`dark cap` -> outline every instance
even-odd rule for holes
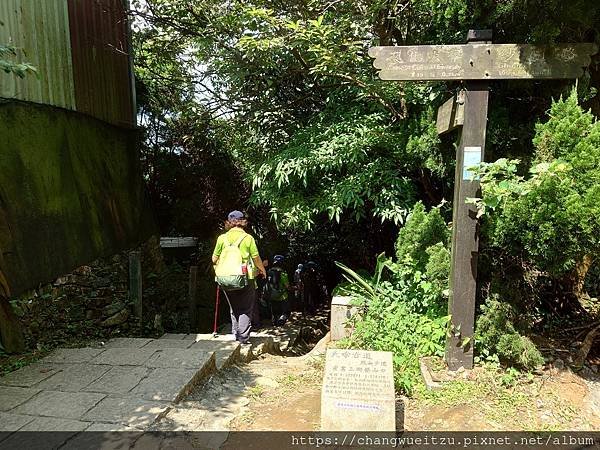
[[[244,214],[240,211],[236,210],[232,211],[228,214],[228,220],[244,219]]]
[[[282,263],[284,260],[285,259],[283,255],[275,255],[273,259],[273,262],[276,263]]]

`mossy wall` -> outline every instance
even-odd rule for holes
[[[12,101],[0,103],[0,281],[4,276],[5,294],[16,295],[41,283],[49,281],[95,259],[138,245],[156,231],[155,221],[145,192],[136,145],[136,132],[119,128],[81,114],[47,106]]]

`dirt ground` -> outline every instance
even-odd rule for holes
[[[251,363],[248,367],[256,376],[253,386],[247,390],[247,395],[250,399],[247,410],[233,421],[230,426],[232,431],[252,431],[275,430],[298,431],[311,431],[319,429],[320,415],[320,403],[322,372],[322,361],[308,361],[299,357],[285,358],[269,355],[262,359]]]
[[[509,385],[502,385],[502,373],[489,369],[478,368],[471,373],[467,379],[450,383],[440,391],[418,391],[410,398],[402,397],[397,400],[397,429],[442,431],[485,430],[600,430],[600,378],[589,373],[587,379],[568,370],[548,370],[534,377],[521,377]],[[318,359],[286,358],[269,355],[245,367],[253,374],[254,380],[245,392],[250,401],[242,414],[229,423],[231,431],[287,430],[294,431],[313,431],[319,429],[321,383],[323,371],[323,356]]]

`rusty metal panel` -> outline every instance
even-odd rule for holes
[[[38,77],[30,75],[22,79],[10,74],[0,73],[0,97],[8,98],[47,104],[75,110],[75,91],[72,71],[68,11],[66,0],[0,0],[0,42],[4,44],[12,44],[24,53],[23,59],[36,67],[39,73]]]
[[[70,28],[75,94],[77,110],[117,125],[130,127],[134,125],[134,119],[128,36],[129,30],[128,19],[123,0],[68,0],[68,9]]]

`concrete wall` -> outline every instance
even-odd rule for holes
[[[4,286],[5,294],[16,295],[93,260],[139,244],[156,231],[153,215],[145,194],[136,145],[135,133],[80,114],[48,106],[13,101],[0,103],[0,287]]]

